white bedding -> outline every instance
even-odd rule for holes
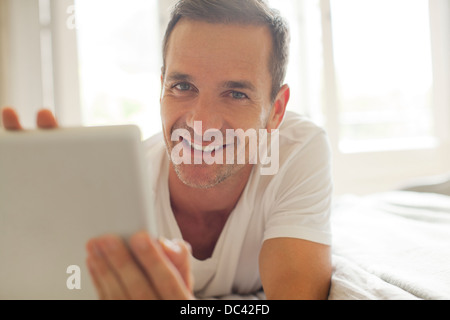
[[[436,194],[400,191],[362,197],[350,196],[339,198],[335,203],[332,217],[333,237],[333,271],[332,284],[329,299],[334,300],[359,299],[450,299],[450,197]]]
[[[329,300],[415,300],[419,299],[436,300],[450,300],[450,196],[431,193],[404,191],[395,191],[362,197],[348,196],[338,198],[333,205],[332,223],[333,241],[333,272]],[[250,295],[233,295],[217,298],[227,300],[264,300],[265,296],[263,291]]]

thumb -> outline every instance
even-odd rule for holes
[[[190,258],[192,250],[190,245],[186,242],[178,239],[170,240],[164,238],[160,238],[159,241],[163,250],[166,255],[177,269],[182,277],[188,289],[192,292],[193,288],[193,276],[191,270]]]

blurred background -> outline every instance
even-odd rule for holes
[[[269,4],[279,9],[289,22],[292,34],[290,63],[286,81],[291,87],[291,99],[288,109],[309,117],[328,132],[333,150],[333,169],[336,196],[347,193],[364,194],[394,189],[422,177],[436,177],[450,173],[450,0],[271,0]],[[16,107],[26,129],[34,127],[36,110],[43,107],[53,110],[62,126],[125,124],[130,123],[139,125],[145,139],[161,130],[159,105],[162,38],[174,0],[0,0],[0,106]]]

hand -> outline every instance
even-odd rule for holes
[[[88,257],[87,264],[91,277],[100,299],[110,300],[127,299],[156,299],[177,300],[194,299],[193,292],[193,279],[190,269],[190,246],[181,240],[177,241],[159,240],[152,239],[146,232],[140,232],[130,237],[129,249],[122,239],[113,235],[108,235],[90,240],[87,244]]]
[[[1,109],[1,117],[2,121],[1,122],[6,130],[10,130],[12,131],[19,130],[23,129],[20,123],[19,117],[14,109],[8,107]],[[48,129],[57,128],[58,126],[57,122],[54,116],[50,110],[44,109],[38,110],[37,119],[37,124],[38,128],[44,129]]]

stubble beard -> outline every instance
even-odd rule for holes
[[[172,166],[177,176],[181,182],[187,186],[198,189],[211,189],[222,183],[231,177],[238,175],[240,171],[244,171],[243,169],[249,165],[246,158],[245,164],[236,163],[236,158],[233,164],[224,163],[220,164],[209,165],[205,163],[199,164],[183,164],[185,163],[177,164],[173,163],[171,154],[175,145],[170,139],[166,141],[166,150]],[[264,128],[267,124],[267,116],[261,115],[261,128]],[[209,174],[204,172],[197,173],[191,168],[196,168],[207,172],[209,171]],[[191,131],[186,127],[181,126],[174,129],[185,129]],[[244,148],[248,148],[247,147],[244,141]],[[236,154],[236,150],[234,150],[234,154]],[[173,130],[171,132],[172,135]]]
[[[217,186],[236,174],[246,166],[243,164],[219,164],[209,165],[204,163],[202,164],[174,164],[171,160],[171,163],[177,176],[182,183],[192,188],[201,189],[210,189]],[[197,172],[203,170],[207,172]]]

